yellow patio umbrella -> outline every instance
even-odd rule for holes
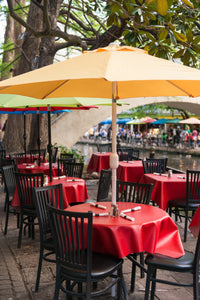
[[[105,48],[100,48],[49,66],[44,67],[0,82],[0,93],[11,94],[16,94],[34,97],[48,101],[47,98],[66,97],[85,97],[112,98],[112,119],[113,123],[112,128],[113,133],[112,146],[112,153],[110,159],[110,165],[112,169],[112,194],[113,210],[117,209],[116,204],[116,169],[118,165],[118,157],[116,153],[116,100],[120,99],[140,97],[181,96],[191,96],[196,97],[200,96],[200,71],[196,69],[185,66],[169,61],[148,55],[148,53],[140,49],[124,46],[111,45]]]

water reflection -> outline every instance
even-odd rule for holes
[[[163,158],[167,156],[168,158],[168,166],[178,169],[182,171],[186,171],[186,169],[196,170],[200,170],[200,157],[188,155],[178,154],[173,154],[165,152],[159,153],[156,152],[155,155],[156,158]],[[95,145],[83,144],[76,144],[75,147],[82,152],[83,155],[85,155],[85,164],[88,164],[91,156],[93,153],[97,152],[97,148]],[[140,150],[140,158],[149,157],[149,150],[142,150],[144,149]]]

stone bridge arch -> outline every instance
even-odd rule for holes
[[[67,147],[70,149],[91,127],[95,126],[103,120],[111,116],[112,112],[111,106],[101,106],[97,109],[83,110],[75,110],[70,113],[66,113],[52,123],[52,144],[57,143],[57,145],[62,145]],[[196,98],[184,97],[150,97],[146,98],[138,98],[126,99],[123,101],[130,104],[128,105],[117,106],[117,114],[125,110],[143,105],[152,104],[162,104],[167,105],[174,108],[181,109],[185,110],[196,115],[200,115],[200,97]]]

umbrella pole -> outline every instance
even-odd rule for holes
[[[119,162],[119,159],[116,150],[116,134],[117,122],[116,124],[117,116],[117,107],[116,103],[117,99],[117,82],[112,82],[112,152],[110,156],[110,167],[112,170],[112,196],[111,215],[114,216],[118,216],[118,207],[116,203],[116,184],[117,178],[116,174]]]
[[[49,156],[49,170],[50,182],[52,182],[52,152],[51,137],[51,120],[50,109],[50,105],[48,105],[48,147],[47,145]]]
[[[39,112],[39,108],[37,108],[37,123],[38,137],[37,142],[38,146],[39,160],[39,167],[40,165],[40,119]]]
[[[25,112],[23,113],[24,117],[24,132],[23,136],[24,140],[24,146],[25,160],[25,164],[26,162],[26,113]]]

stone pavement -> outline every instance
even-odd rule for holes
[[[55,283],[55,268],[54,264],[43,261],[42,271],[39,290],[37,294],[34,291],[39,255],[39,230],[36,228],[36,236],[35,240],[31,240],[27,235],[22,237],[22,246],[19,250],[17,247],[18,231],[16,224],[16,215],[10,215],[8,227],[8,232],[6,236],[3,233],[5,218],[5,213],[3,210],[5,195],[1,186],[0,188],[0,300],[13,300],[17,299],[22,300],[38,300],[53,299]],[[193,300],[193,292],[191,287],[187,288],[170,286],[158,284],[157,286],[156,299],[171,300]],[[125,257],[123,270],[126,284],[130,300],[140,300],[144,299],[145,279],[141,279],[137,271],[136,286],[136,290],[133,294],[129,292],[130,288],[131,266],[130,262]],[[192,275],[184,274],[166,273],[162,272],[161,277],[164,278],[185,282],[192,282]],[[192,234],[188,232],[188,242],[183,244],[186,250],[194,252],[196,241]],[[87,186],[90,199],[95,199],[97,191],[97,185],[92,184]],[[101,297],[102,296],[96,298],[102,300],[108,299],[109,300],[113,299],[109,293],[105,296]],[[60,300],[65,299],[65,293],[60,292]],[[180,231],[182,235],[182,229],[180,225]]]

